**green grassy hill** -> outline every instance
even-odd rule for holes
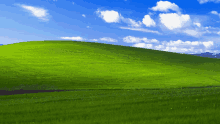
[[[220,67],[220,60],[213,58],[205,58],[197,56],[167,52],[147,49],[89,42],[63,41],[31,41],[0,46],[0,124],[100,124],[216,124],[220,122],[219,118],[220,104],[220,87],[201,88],[205,86],[220,86]],[[81,90],[59,92],[52,92],[55,90],[72,90],[75,89],[85,89]],[[182,88],[184,87],[200,87],[198,88]],[[8,91],[2,92],[2,90],[10,90],[10,95]]]
[[[32,41],[28,42],[22,42],[0,46],[0,77],[1,81],[0,86],[0,90],[11,89],[9,90],[30,89],[67,89],[124,89],[155,88],[166,88],[195,87],[216,85],[220,85],[220,77],[218,76],[220,73],[220,60],[213,58],[205,58],[197,56],[147,49],[123,46],[89,42],[67,41]]]

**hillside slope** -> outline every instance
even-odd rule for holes
[[[23,42],[0,46],[0,77],[1,81],[0,85],[0,89],[4,88],[21,89],[30,89],[32,85],[45,86],[40,88],[45,89],[99,89],[97,88],[108,89],[135,88],[168,88],[173,87],[196,86],[220,85],[219,78],[220,70],[220,62],[218,59],[210,58],[206,58],[190,55],[167,52],[148,49],[114,45],[98,43],[71,41],[32,41],[28,42]]]

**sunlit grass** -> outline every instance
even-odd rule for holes
[[[62,89],[66,90],[79,89],[94,89],[92,90],[71,91],[59,92],[7,95],[0,96],[0,123],[7,124],[13,123],[26,124],[30,124],[34,121],[34,124],[66,124],[70,123],[83,124],[87,123],[94,124],[110,123],[115,124],[144,124],[162,124],[209,123],[215,123],[219,122],[219,102],[220,98],[219,94],[220,88],[198,88],[194,89],[185,87],[220,86],[220,68],[219,59],[209,58],[205,58],[194,56],[146,49],[104,44],[67,41],[56,41],[36,42],[32,41],[0,46],[0,89],[3,90],[31,90]],[[158,90],[151,90],[156,87]]]

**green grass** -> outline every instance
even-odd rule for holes
[[[23,42],[0,46],[0,90],[17,90],[21,89],[26,90],[62,90],[85,89],[78,91],[50,92],[27,94],[5,95],[0,95],[0,124],[67,124],[71,123],[78,124],[104,124],[166,124],[197,124],[215,124],[220,121],[219,105],[220,101],[220,87],[204,88],[206,86],[220,86],[220,60],[213,58],[206,58],[197,56],[147,49],[114,45],[98,43],[67,41],[32,41],[30,42]],[[188,87],[201,87],[199,88],[186,88]]]

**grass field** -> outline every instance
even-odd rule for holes
[[[216,124],[220,122],[220,60],[213,58],[206,58],[197,56],[147,49],[106,44],[99,43],[72,41],[31,41],[0,46],[0,89],[2,92],[0,96],[0,124],[100,124],[196,124]],[[2,95],[12,91],[15,95]],[[59,90],[64,90],[66,91],[54,92]]]

